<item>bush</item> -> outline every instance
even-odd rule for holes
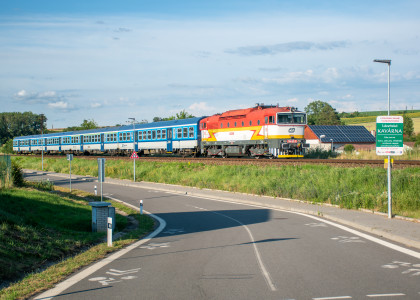
[[[24,186],[24,178],[22,168],[14,161],[12,161],[12,179],[14,186],[20,187]]]
[[[12,154],[13,152],[13,139],[9,139],[6,143],[1,146],[3,147],[0,147],[0,153],[8,154]]]
[[[314,148],[316,149],[311,149],[307,150],[304,156],[305,158],[314,159],[323,159],[334,158],[338,156],[338,154],[329,150],[325,150],[318,148]]]
[[[344,151],[347,153],[352,153],[355,149],[354,145],[350,144],[348,144],[344,146]]]

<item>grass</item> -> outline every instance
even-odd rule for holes
[[[119,203],[113,203],[113,206],[138,219],[140,227],[126,235],[120,240],[115,242],[111,248],[102,242],[106,233],[91,233],[91,208],[88,204],[89,201],[96,200],[95,196],[75,190],[70,195],[67,189],[61,188],[53,192],[38,191],[31,188],[22,188],[18,189],[0,190],[0,280],[5,287],[0,291],[0,299],[25,299],[41,291],[49,288],[75,271],[88,264],[103,257],[107,254],[123,247],[135,241],[153,228],[153,220],[145,215],[141,216],[134,210]],[[117,230],[123,230],[128,223],[127,216],[116,214]],[[23,279],[22,274],[27,274]]]
[[[285,166],[280,167],[272,166],[235,165],[205,165],[201,163],[191,163],[169,162],[164,163],[140,161],[136,166],[136,179],[146,181],[215,189],[297,199],[320,203],[328,203],[338,205],[345,208],[362,208],[386,212],[387,192],[387,178],[385,169],[368,167],[342,168],[319,165]],[[399,215],[416,218],[420,218],[420,168],[393,169],[393,179],[392,183],[394,212]],[[111,160],[106,163],[106,176],[123,179],[133,179],[132,163],[128,161]],[[73,161],[74,173],[82,171],[81,175],[89,174],[97,177],[97,165],[96,161],[78,158]],[[64,173],[68,172],[63,163],[65,157],[60,158],[48,158],[44,166],[45,170],[53,170]],[[37,169],[40,163],[38,158],[25,157],[19,159],[21,164],[26,168]]]

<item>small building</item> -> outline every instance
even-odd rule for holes
[[[343,150],[343,147],[348,144],[352,144],[356,150],[374,150],[376,141],[375,137],[363,126],[353,126],[347,125],[343,126],[339,125],[306,125],[304,134],[306,141],[312,149],[317,148],[325,150]]]

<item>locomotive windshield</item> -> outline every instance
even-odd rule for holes
[[[278,113],[277,116],[277,124],[306,124],[306,114],[302,113]]]

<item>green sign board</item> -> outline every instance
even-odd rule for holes
[[[376,155],[385,155],[389,156],[394,155],[403,155],[403,117],[399,116],[378,116],[376,123]]]

